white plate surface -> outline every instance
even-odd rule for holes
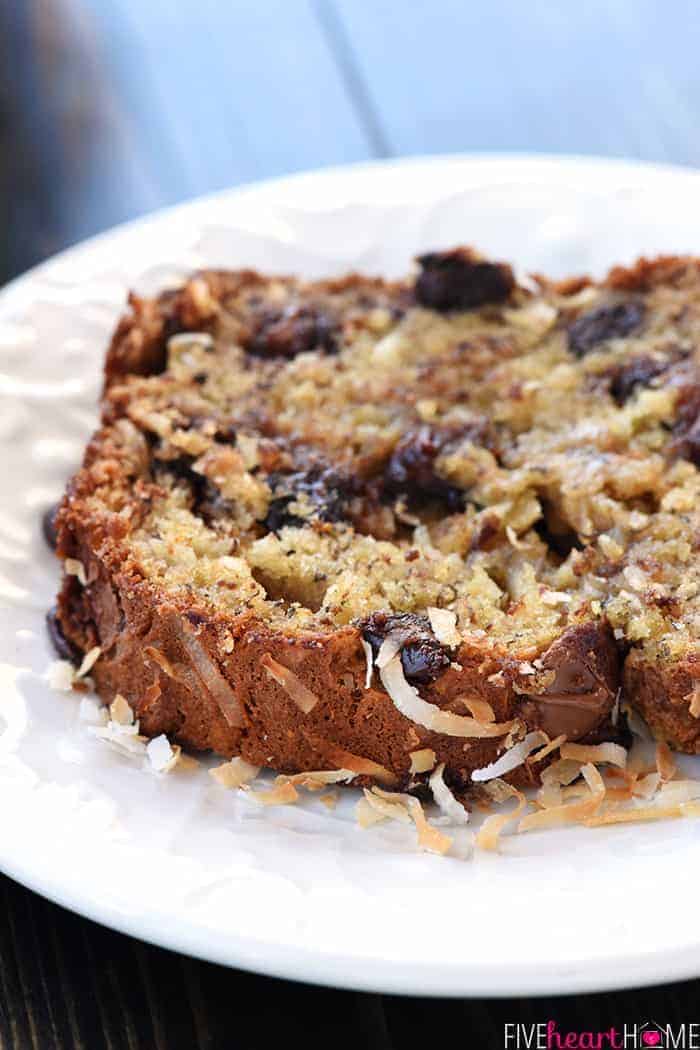
[[[189,204],[109,233],[52,260],[0,293],[0,448],[4,493],[0,516],[0,868],[53,900],[119,930],[208,959],[271,974],[353,988],[434,995],[545,994],[638,985],[700,973],[700,913],[697,907],[700,825],[689,820],[647,826],[537,833],[505,839],[501,855],[479,854],[470,862],[416,853],[412,831],[398,824],[362,831],[354,824],[352,791],[332,813],[313,797],[296,807],[266,808],[215,785],[204,769],[158,777],[87,735],[73,696],[52,692],[42,677],[51,658],[42,620],[56,587],[57,565],[40,538],[39,513],[59,495],[94,424],[103,351],[128,287],[154,291],[196,266],[253,266],[268,270],[332,275],[353,268],[399,274],[418,251],[467,241],[527,269],[556,275],[584,271],[600,273],[611,263],[664,251],[700,251],[700,174],[681,170],[576,158],[452,157],[337,169],[249,187]],[[698,776],[700,761],[687,760]]]

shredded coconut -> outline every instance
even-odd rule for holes
[[[524,739],[511,747],[493,763],[472,772],[471,779],[475,782],[482,782],[503,776],[523,764],[528,757],[540,744],[547,743],[547,736],[539,729],[527,734]]]
[[[441,811],[456,825],[462,825],[467,823],[469,819],[469,812],[458,800],[446,784],[444,778],[445,762],[439,764],[429,778],[429,784],[435,801]]]
[[[308,714],[319,703],[319,697],[305,686],[295,673],[274,659],[269,653],[265,653],[261,659],[261,663],[266,673],[284,689],[297,706],[304,714]]]
[[[75,669],[69,661],[65,660],[54,660],[49,666],[46,673],[46,679],[50,687],[56,691],[67,692],[71,690],[75,680]]]
[[[67,575],[71,575],[76,576],[83,587],[87,585],[87,575],[83,564],[79,560],[72,558],[66,558],[64,562],[64,569]]]
[[[479,848],[489,851],[498,851],[500,836],[508,824],[520,817],[527,803],[525,796],[519,791],[501,780],[505,793],[517,798],[517,807],[509,813],[489,815],[484,821],[476,836],[476,843]]]
[[[560,752],[562,759],[572,759],[584,763],[607,763],[624,769],[627,761],[627,752],[625,748],[612,742],[606,742],[598,745],[585,745],[574,743],[567,743],[562,745]]]
[[[428,607],[427,612],[428,616],[433,633],[440,643],[450,648],[457,648],[461,643],[462,639],[460,634],[456,627],[457,619],[456,613],[452,611],[433,607]]]
[[[151,766],[155,772],[162,773],[170,772],[178,762],[181,752],[179,745],[171,745],[165,733],[160,735],[150,740],[146,747],[146,752]]]
[[[419,800],[410,795],[387,792],[375,787],[371,789],[371,794],[388,802],[396,802],[405,807],[409,817],[415,824],[418,834],[418,843],[420,848],[428,852],[443,854],[449,850],[453,840],[448,836],[439,831],[439,829],[429,824]]]
[[[400,712],[415,723],[431,730],[451,736],[467,738],[482,738],[504,736],[512,729],[514,723],[492,724],[486,725],[472,718],[445,711],[423,700],[416,689],[405,678],[399,656],[395,655],[380,671],[381,681],[394,704]]]
[[[411,761],[409,773],[414,774],[426,772],[431,770],[435,767],[436,757],[435,753],[432,749],[426,748],[413,751],[409,754]]]
[[[230,761],[209,769],[209,775],[221,785],[226,788],[239,788],[251,782],[260,772],[260,767],[254,765],[236,755]]]
[[[368,690],[371,686],[373,671],[373,654],[372,649],[368,642],[364,639],[361,639],[361,642],[366,660],[365,690]]]

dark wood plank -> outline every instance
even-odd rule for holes
[[[554,1019],[560,1031],[602,1031],[652,1018],[675,1027],[696,1019],[700,981],[622,992],[551,999],[443,1000],[385,996],[339,991],[261,977],[197,961],[144,944],[77,917],[45,901],[7,879],[0,878],[0,1047],[15,1050],[174,1050],[271,1050],[282,1046],[342,1050],[381,1050],[433,1044],[441,1033],[461,1033],[465,1044],[496,1050],[504,1045],[505,1022],[528,1025]]]
[[[700,164],[700,139],[696,133],[700,101],[700,80],[696,74],[696,58],[700,45],[700,18],[693,0],[671,0],[665,5],[652,0],[591,0],[584,4],[563,4],[550,0],[530,4],[509,0],[476,3],[448,0],[427,4],[407,4],[401,0],[379,0],[371,5],[350,0],[322,0],[333,7],[352,50],[353,60],[373,109],[383,127],[388,149],[395,153],[489,150],[517,150],[627,155],[650,160]]]

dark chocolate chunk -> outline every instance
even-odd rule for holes
[[[581,358],[609,339],[625,337],[639,328],[643,321],[645,312],[644,304],[637,299],[599,307],[582,314],[568,327],[568,343],[570,351],[577,357]]]
[[[542,672],[549,679],[543,689],[534,688],[528,699],[534,704],[538,725],[553,738],[563,733],[571,740],[579,739],[593,732],[609,718],[619,685],[620,675],[620,658],[612,630],[607,624],[591,622],[570,627],[550,646],[541,659]]]
[[[322,350],[329,353],[337,352],[337,338],[338,326],[334,319],[321,309],[310,306],[290,307],[280,311],[267,311],[262,315],[246,348],[249,352],[258,356],[292,358],[300,353],[316,350]]]
[[[415,281],[415,296],[419,304],[438,311],[461,310],[475,308],[488,303],[500,303],[508,298],[515,285],[512,269],[506,264],[482,260],[468,248],[458,248],[450,251],[427,253],[417,259],[422,270]]]
[[[327,522],[340,522],[346,520],[349,501],[353,494],[353,485],[350,479],[331,468],[319,466],[289,474],[272,474],[267,479],[273,494],[264,523],[269,532],[278,532],[283,526],[300,526],[308,523],[309,519],[293,513],[289,509],[290,504],[300,498],[311,504],[313,511],[311,517]]]
[[[82,655],[75,645],[66,638],[59,619],[55,605],[46,613],[46,623],[48,635],[53,647],[59,658],[67,660],[77,666],[81,663]]]
[[[47,544],[52,550],[56,550],[57,544],[56,517],[61,504],[56,504],[46,509],[42,516],[42,533]]]
[[[654,358],[649,355],[637,355],[615,368],[612,373],[610,385],[610,393],[619,406],[623,406],[638,387],[647,387],[654,378],[663,374],[670,367],[670,360]]]
[[[427,684],[435,680],[450,666],[451,660],[448,649],[437,640],[432,632],[428,618],[421,615],[408,613],[400,614],[391,614],[384,612],[377,612],[357,623],[364,639],[369,643],[376,658],[382,643],[388,635],[397,636],[401,643],[400,656],[405,678],[414,683]]]

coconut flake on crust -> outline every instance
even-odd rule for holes
[[[523,765],[531,753],[542,744],[547,742],[547,735],[542,730],[534,730],[526,735],[524,739],[514,744],[493,762],[484,767],[474,770],[471,775],[472,781],[479,783],[502,777]]]
[[[296,674],[288,668],[274,659],[269,653],[264,653],[261,659],[261,665],[269,676],[283,688],[303,714],[309,714],[319,702],[319,697],[305,686]]]
[[[399,655],[395,653],[391,658],[380,670],[380,677],[383,685],[394,704],[401,713],[415,723],[433,731],[455,737],[472,738],[487,738],[505,736],[513,727],[515,723],[489,724],[480,722],[473,718],[443,710],[421,698],[416,688],[406,680]]]

